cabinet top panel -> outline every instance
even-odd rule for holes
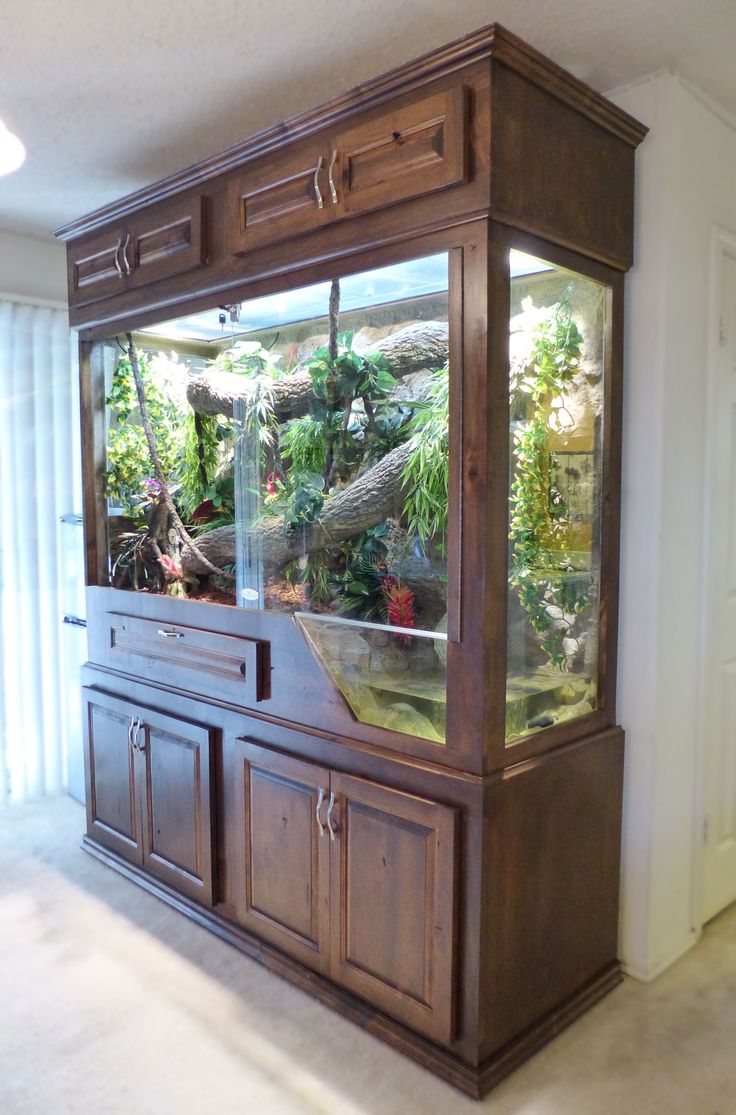
[[[236,168],[248,161],[271,152],[326,127],[336,126],[358,111],[363,111],[392,97],[453,73],[472,64],[488,60],[513,70],[632,147],[636,147],[646,134],[646,128],[601,95],[499,25],[492,24],[346,92],[329,102],[274,125],[208,159],[199,162],[58,229],[55,235],[66,241],[92,231],[111,221],[127,217],[141,207],[165,199]]]

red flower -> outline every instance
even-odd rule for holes
[[[383,591],[386,598],[388,620],[391,625],[406,628],[415,628],[414,596],[410,588],[398,584],[395,577],[385,577],[383,585]],[[406,646],[411,645],[411,635],[397,636]]]
[[[157,559],[163,568],[167,578],[173,580],[182,580],[183,574],[180,565],[167,555],[162,555]]]

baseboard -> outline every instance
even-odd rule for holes
[[[697,931],[692,931],[685,941],[681,942],[662,958],[651,963],[622,960],[623,973],[643,982],[652,982],[678,960],[693,948],[700,938],[701,934]]]

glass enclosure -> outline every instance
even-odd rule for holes
[[[596,709],[599,633],[601,489],[607,291],[601,284],[513,250],[511,254],[509,554],[506,742],[587,713]]]
[[[447,604],[448,350],[448,257],[445,253],[201,313],[114,338],[100,346],[107,401],[107,471],[110,582],[115,587],[290,615],[359,720],[438,742],[445,740]]]

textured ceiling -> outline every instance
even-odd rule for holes
[[[0,39],[0,116],[26,143],[28,155],[23,169],[0,180],[0,227],[39,235],[233,143],[259,129],[319,103],[348,87],[495,20],[603,92],[663,68],[678,71],[736,117],[736,3],[732,0],[456,0],[277,0],[242,3],[220,0],[3,0]]]

